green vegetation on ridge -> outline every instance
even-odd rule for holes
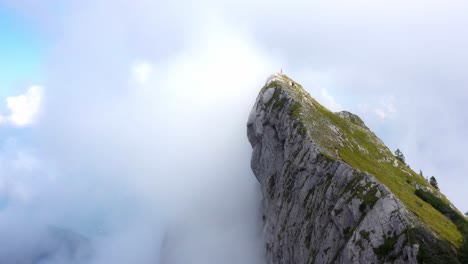
[[[263,89],[275,88],[275,94],[270,102],[277,107],[287,106],[287,99],[280,97],[280,89],[284,90],[294,101],[288,111],[293,118],[298,118],[304,129],[302,134],[311,138],[318,146],[323,154],[330,158],[342,160],[355,168],[373,175],[404,203],[406,207],[442,239],[447,241],[457,248],[461,248],[464,240],[462,233],[454,222],[415,193],[417,189],[427,189],[441,197],[441,201],[449,207],[449,202],[439,191],[435,189],[420,175],[416,173],[398,159],[394,155],[373,132],[348,120],[328,110],[311,97],[303,88],[285,75],[278,75]]]

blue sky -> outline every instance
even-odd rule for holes
[[[7,116],[11,110],[7,109],[6,98],[23,94],[33,85],[41,85],[44,80],[43,69],[45,53],[45,40],[40,33],[31,19],[16,12],[12,9],[0,4],[0,116]],[[19,144],[26,145],[30,147],[34,146],[34,137],[29,125],[21,128],[9,125],[0,127],[0,150],[3,150],[10,140],[17,140]]]
[[[0,4],[0,67],[1,71],[0,78],[0,99],[3,100],[7,96],[13,95],[27,88],[29,85],[41,83],[43,80],[41,65],[43,62],[45,45],[43,40],[31,21],[8,8],[6,8]]]

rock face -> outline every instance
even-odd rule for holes
[[[306,93],[301,86],[281,73],[270,77],[258,97],[248,120],[248,138],[253,148],[251,166],[256,177],[260,183],[263,196],[263,220],[267,263],[417,263],[420,244],[411,235],[411,230],[424,230],[425,237],[437,238],[388,188],[372,175],[349,165],[343,158],[347,144],[356,143],[355,151],[360,151],[364,155],[371,150],[343,132],[339,122],[351,127],[356,131],[365,130],[370,135],[367,141],[388,151],[381,141],[366,127],[360,118],[348,112],[334,114],[325,109]],[[392,156],[381,161],[391,165],[396,161]],[[335,117],[341,120],[333,122]],[[317,114],[322,111],[327,114]]]

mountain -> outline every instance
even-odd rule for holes
[[[466,263],[468,225],[464,216],[437,190],[432,187],[426,180],[397,158],[357,115],[347,112],[333,113],[318,103],[296,82],[283,74],[273,74],[267,81],[260,93],[249,117],[247,126],[248,138],[253,148],[251,167],[260,184],[263,197],[262,209],[266,257],[268,263]]]

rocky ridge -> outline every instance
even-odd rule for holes
[[[415,194],[417,189],[429,189],[435,193],[424,179],[394,157],[390,150],[369,129],[359,117],[349,112],[332,113],[317,102],[297,83],[283,74],[275,74],[269,78],[259,94],[248,120],[248,137],[253,149],[251,164],[254,173],[260,183],[263,196],[262,209],[267,263],[412,263],[438,261],[451,261],[459,263],[456,257],[457,250],[463,242],[463,236],[453,222]],[[446,202],[445,196],[439,195]]]

